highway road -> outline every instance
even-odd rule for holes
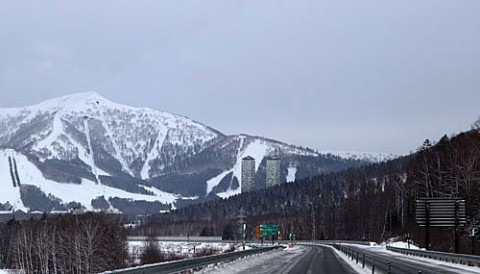
[[[479,273],[479,271],[469,271],[465,269],[457,268],[454,266],[440,262],[434,264],[423,261],[414,257],[407,258],[400,254],[381,252],[375,251],[375,249],[366,248],[353,245],[348,245],[348,247],[362,254],[365,253],[366,257],[375,258],[375,270],[387,274],[388,262],[391,262],[391,273],[420,273],[419,270],[423,274],[456,274],[460,273],[464,274],[471,273]]]
[[[334,252],[330,247],[322,246],[297,246],[291,249],[272,251],[267,254],[263,254],[246,258],[231,264],[219,267],[218,269],[211,271],[207,271],[204,273],[238,273],[247,274],[256,273],[260,274],[281,273],[295,273],[332,274],[339,273],[346,274],[357,273]]]
[[[329,247],[323,246],[309,246],[310,250],[296,263],[285,273],[343,273],[347,274],[352,273],[356,273],[343,259],[339,258],[337,254]]]

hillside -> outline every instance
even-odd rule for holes
[[[181,223],[193,235],[206,229],[216,234],[239,238],[235,231],[237,219],[240,209],[245,211],[249,237],[254,237],[254,229],[258,224],[277,223],[284,236],[294,232],[298,239],[338,239],[361,240],[380,242],[392,237],[404,237],[408,232],[414,241],[420,245],[424,244],[424,229],[415,224],[415,201],[419,198],[465,198],[467,213],[467,224],[459,228],[460,234],[460,252],[471,253],[471,228],[480,226],[480,133],[475,129],[450,137],[444,136],[437,142],[426,141],[417,151],[411,155],[384,162],[362,166],[300,180],[273,188],[252,193],[245,193],[225,200],[213,201],[176,210],[170,214],[152,216],[146,226],[154,232],[168,234],[174,226],[176,233],[183,233],[184,229],[177,224]],[[448,251],[453,247],[453,228],[433,228],[431,232],[433,250]],[[146,228],[142,227],[132,233],[140,233]]]
[[[265,184],[265,159],[272,155],[281,158],[281,181],[285,182],[364,164],[358,160],[345,159],[331,155],[324,155],[311,150],[265,138],[240,134],[228,136],[215,129],[185,117],[146,108],[136,108],[114,103],[93,92],[87,92],[52,99],[33,106],[0,110],[0,165],[7,171],[13,170],[14,176],[5,175],[3,183],[11,188],[0,196],[0,203],[7,203],[15,209],[47,211],[74,208],[99,209],[136,213],[167,210],[198,200],[232,196],[241,192],[241,158],[252,155],[256,162],[255,184],[261,189]]]

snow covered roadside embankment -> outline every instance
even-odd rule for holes
[[[362,264],[359,262],[357,265],[356,261],[355,261],[350,258],[345,254],[341,252],[335,248],[329,245],[322,245],[331,248],[336,253],[338,257],[342,259],[354,270],[358,273],[363,273],[368,274],[372,273],[372,272],[371,268],[366,265],[364,266],[366,267],[362,268]]]
[[[131,263],[132,266],[123,270],[129,271],[134,270],[139,272],[144,271],[151,273],[170,271],[175,273],[194,269],[196,274],[200,271],[205,270],[207,266],[214,266],[221,265],[226,261],[233,261],[240,257],[253,257],[262,253],[265,253],[278,248],[278,246],[269,246],[267,245],[262,248],[249,247],[244,249],[239,245],[232,246],[230,243],[197,243],[193,244],[176,242],[177,243],[170,243],[150,241],[146,244],[138,246],[138,243],[135,243],[140,249],[145,248],[151,249],[152,244],[156,245],[158,250],[165,255],[162,260],[152,261],[148,262],[144,265],[137,265],[142,263],[140,259],[137,263]],[[213,247],[217,247],[219,254],[209,253]],[[191,253],[191,246],[196,246],[196,252]],[[132,248],[130,241],[128,246]],[[106,271],[105,273],[114,273]]]
[[[480,267],[475,266],[471,266],[431,259],[418,256],[407,255],[392,251],[388,250],[387,251],[387,247],[392,247],[405,249],[418,250],[425,250],[415,245],[400,241],[396,242],[377,244],[373,243],[369,246],[364,245],[346,244],[343,245],[346,246],[354,247],[358,249],[363,249],[366,251],[377,254],[380,256],[382,256],[399,259],[403,261],[410,262],[413,264],[422,265],[428,269],[433,268],[438,270],[445,271],[445,273],[451,273],[452,271],[456,273],[480,273]],[[346,257],[355,264],[355,261],[344,254],[342,255]],[[359,263],[360,268],[362,263],[360,258]],[[371,269],[369,268],[370,271],[364,273],[371,273]],[[370,266],[365,265],[365,269]],[[392,265],[393,268],[393,262]]]
[[[181,242],[157,241],[157,247],[161,253],[179,258],[192,258],[202,253],[220,254],[228,251],[232,249],[232,245],[229,243],[212,243],[188,242]],[[144,249],[148,243],[147,241],[128,241],[129,253],[131,257],[134,264],[140,264],[141,262],[140,258],[142,253]]]

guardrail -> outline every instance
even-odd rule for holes
[[[366,245],[370,245],[370,242],[361,241],[343,240],[301,240],[299,241],[295,241],[295,243],[306,244],[317,244],[332,245],[342,243],[349,244]],[[284,241],[287,242],[289,241]]]
[[[480,256],[469,255],[463,254],[457,254],[444,252],[430,251],[416,250],[400,248],[392,247],[387,246],[387,250],[404,254],[409,255],[418,256],[448,262],[463,264],[468,265],[480,266]]]
[[[218,236],[188,236],[190,237],[184,236],[154,236],[155,240],[158,241],[186,242],[232,242],[232,240],[222,240],[222,237]],[[296,240],[295,243],[310,244],[321,244],[332,245],[336,243],[358,244],[361,245],[370,245],[370,242],[361,241],[343,240]],[[129,241],[147,241],[149,237],[145,236],[128,236],[127,239]],[[293,242],[288,240],[279,240],[281,241],[276,240],[275,243],[279,243],[286,244]],[[266,240],[265,243],[269,243]]]
[[[243,257],[260,253],[268,251],[279,248],[283,248],[280,246],[275,246],[273,247],[268,247],[228,253],[197,258],[176,261],[142,266],[129,268],[118,270],[103,272],[103,274],[111,274],[115,273],[130,274],[151,274],[174,273],[184,271],[217,263],[225,261],[229,261]]]
[[[156,241],[163,241],[182,242],[222,242],[222,237],[220,236],[168,236],[156,236],[154,237]],[[129,241],[147,241],[149,237],[143,236],[128,236],[127,239]]]
[[[349,258],[352,260],[356,261],[356,264],[362,264],[362,268],[364,268],[369,265],[372,270],[372,274],[376,273],[375,272],[375,269],[379,262],[376,262],[375,257],[371,256],[369,256],[365,253],[361,253],[341,244],[345,242],[338,242],[333,244],[333,247],[343,253]],[[391,274],[391,263],[389,263],[385,266],[387,270],[387,274]]]
[[[339,243],[333,244],[333,247],[340,251],[357,264],[361,264],[363,269],[364,267],[369,266],[374,274],[377,268],[380,268],[380,271],[388,274],[392,274],[392,262],[372,255],[369,255],[365,252],[358,251]],[[476,256],[459,254],[455,254],[442,252],[415,250],[391,247],[387,247],[387,250],[398,252],[409,255],[420,256],[427,258],[468,265],[480,266],[480,256]]]

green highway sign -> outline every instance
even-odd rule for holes
[[[274,224],[269,224],[265,225],[260,225],[260,234],[262,237],[265,236],[278,236],[279,231],[278,230],[278,226]]]

